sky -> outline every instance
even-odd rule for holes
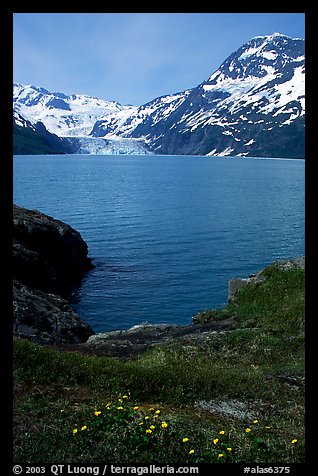
[[[65,94],[85,94],[107,100],[113,100],[123,104],[142,105],[160,96],[174,93],[195,87],[212,75],[229,55],[253,37],[269,35],[278,32],[294,38],[305,38],[305,13],[13,13],[13,82],[43,87],[51,92],[61,92]]]

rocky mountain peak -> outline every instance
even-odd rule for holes
[[[280,75],[291,63],[295,63],[304,64],[304,41],[299,39],[293,39],[285,35],[275,33],[268,36],[258,36],[253,38],[244,44],[236,51],[232,53],[210,77],[204,84],[216,84],[228,78],[235,79],[244,79],[248,77],[262,78],[271,73],[275,72]]]

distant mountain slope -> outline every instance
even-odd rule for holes
[[[48,132],[44,125],[39,122],[35,124],[27,120],[18,113],[14,112],[13,117],[13,153],[17,155],[22,154],[58,154],[71,153],[72,151],[68,142],[64,139],[62,139],[55,135]]]
[[[114,101],[106,101],[85,95],[75,94],[69,96],[59,92],[52,93],[43,88],[30,85],[24,85],[15,83],[13,86],[13,105],[15,110],[20,113],[26,118],[33,121],[41,121],[45,126],[49,132],[56,134],[61,137],[72,136],[88,136],[97,120],[101,117],[111,113],[136,109],[132,106],[122,106],[118,103]]]
[[[46,90],[32,86],[14,85],[14,108],[26,118],[43,122],[48,131],[64,137],[73,137],[69,142],[71,149],[77,153],[117,153],[120,149],[124,153],[144,153],[169,154],[273,157],[304,158],[305,96],[305,73],[304,40],[275,33],[273,35],[255,37],[231,54],[208,79],[192,89],[157,98],[141,106],[126,106],[81,95],[67,96],[61,93],[51,93]]]
[[[70,96],[60,93],[52,93],[43,88],[30,85],[26,86],[19,84],[13,84],[13,102],[15,114],[24,118],[23,129],[15,127],[14,144],[15,153],[35,153],[33,147],[37,148],[36,142],[40,138],[33,132],[41,132],[39,129],[44,127],[49,132],[64,139],[58,148],[64,153],[89,154],[146,154],[150,153],[148,146],[142,139],[128,138],[114,136],[106,138],[93,138],[90,134],[97,119],[106,115],[118,114],[124,118],[137,108],[133,106],[121,106],[118,102],[101,100],[88,96],[75,94]],[[41,136],[38,146],[39,153],[51,153],[51,148],[45,147]],[[17,115],[13,120],[17,126],[16,119]]]

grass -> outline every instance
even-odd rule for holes
[[[130,359],[89,356],[55,350],[23,340],[14,340],[14,461],[18,463],[81,463],[110,461],[116,463],[175,463],[216,462],[287,463],[304,462],[305,445],[304,422],[304,271],[299,269],[281,271],[272,266],[264,270],[267,280],[253,286],[242,289],[223,310],[204,312],[204,320],[234,317],[240,326],[235,330],[209,335],[203,340],[187,342],[171,341]]]

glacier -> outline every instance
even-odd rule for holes
[[[75,137],[65,137],[71,145],[74,154],[103,155],[144,155],[153,154],[153,152],[148,149],[146,144],[140,139],[123,138],[117,137],[105,138],[81,136]]]

